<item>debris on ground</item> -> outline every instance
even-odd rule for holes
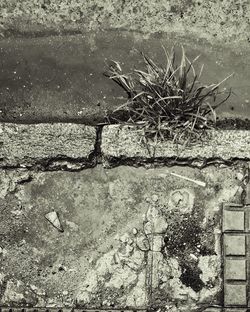
[[[58,213],[54,211],[52,211],[48,213],[45,216],[45,218],[57,229],[59,230],[57,231],[63,232],[64,232],[64,231],[60,222],[58,215]]]

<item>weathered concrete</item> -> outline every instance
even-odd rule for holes
[[[40,172],[23,169],[0,171],[1,188],[0,193],[1,208],[0,229],[1,264],[0,269],[0,305],[22,307],[77,307],[98,309],[151,308],[185,312],[198,311],[202,305],[222,304],[221,253],[220,240],[221,230],[220,217],[222,202],[241,203],[241,182],[237,177],[243,174],[243,167],[221,168],[210,167],[203,170],[179,167],[152,169],[125,167],[106,169],[98,167],[78,172]],[[63,232],[54,227],[45,217],[50,211],[55,211],[58,215]],[[206,183],[206,187],[170,175],[171,171]]]
[[[96,141],[96,130],[94,127],[74,124],[39,124],[29,125],[2,123],[0,126],[0,167],[26,167],[37,166],[41,168],[54,169],[58,167],[72,169],[80,169],[94,164],[94,153]]]
[[[135,30],[148,33],[161,32],[174,32],[178,34],[186,35],[190,33],[196,36],[206,38],[212,41],[219,39],[225,41],[238,41],[243,40],[247,41],[249,37],[249,17],[250,6],[248,0],[224,0],[220,1],[214,0],[207,1],[189,0],[163,0],[153,1],[147,0],[143,2],[139,1],[108,0],[104,1],[97,0],[91,1],[71,0],[42,0],[38,1],[20,0],[11,1],[7,0],[1,0],[0,5],[0,12],[1,32],[3,36],[15,35],[40,34],[51,32],[57,33],[64,32],[78,32],[83,33],[87,30],[120,29]]]
[[[204,84],[218,82],[233,72],[236,74],[226,83],[225,87],[231,86],[235,94],[223,105],[217,110],[220,118],[229,117],[246,119],[249,115],[250,101],[249,83],[250,79],[250,62],[249,47],[243,44],[239,45],[211,44],[197,37],[187,36],[183,37],[166,34],[150,35],[125,31],[103,31],[97,33],[89,32],[76,36],[53,36],[42,38],[30,38],[4,39],[0,40],[0,57],[1,61],[0,80],[0,121],[33,123],[31,122],[71,121],[94,124],[105,121],[106,114],[126,101],[126,93],[118,86],[103,75],[109,59],[120,61],[125,72],[129,72],[135,67],[141,67],[142,58],[136,50],[143,51],[152,57],[155,61],[164,64],[165,56],[161,45],[164,44],[168,50],[175,44],[183,44],[191,60],[200,54],[200,59],[197,65],[206,64],[201,80]]]
[[[237,131],[233,130],[209,130],[207,137],[203,136],[203,141],[194,145],[183,147],[167,140],[156,144],[154,142],[148,141],[146,144],[143,139],[143,130],[132,126],[111,125],[113,126],[104,126],[102,134],[102,143],[101,147],[104,160],[111,165],[124,161],[124,162],[133,161],[138,164],[152,160],[161,162],[168,161],[171,163],[171,159],[188,160],[191,164],[193,160],[198,160],[197,164],[202,165],[210,161],[215,160],[228,161],[236,159],[249,160],[250,158],[250,131],[245,131],[241,130]]]

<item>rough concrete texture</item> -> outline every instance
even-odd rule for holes
[[[221,252],[220,242],[221,228],[220,219],[222,202],[241,202],[241,182],[237,177],[244,174],[241,166],[233,168],[210,167],[202,170],[175,166],[171,171],[206,183],[206,188],[170,175],[170,169],[164,167],[157,169],[136,168],[123,166],[107,170],[99,166],[79,172],[40,172],[23,169],[1,171],[1,189],[0,250],[1,264],[0,279],[1,283],[0,305],[22,307],[80,307],[97,309],[134,308],[160,308],[166,311],[199,311],[203,307],[222,303]],[[51,211],[56,211],[63,231],[60,231],[44,217]]]
[[[207,38],[210,40],[219,39],[224,41],[243,40],[247,41],[249,37],[250,6],[248,0],[224,0],[220,1],[216,0],[205,1],[193,0],[168,0],[152,1],[148,0],[141,3],[140,1],[108,0],[102,1],[98,0],[92,1],[68,0],[41,0],[37,1],[21,0],[1,0],[0,5],[0,12],[1,32],[3,36],[8,36],[12,34],[23,34],[51,32],[84,32],[88,30],[119,29],[135,30],[149,33],[156,32],[173,32],[187,35],[186,34],[190,33],[196,36]]]
[[[203,165],[208,162],[214,160],[228,161],[236,159],[250,160],[250,132],[242,130],[237,131],[233,130],[211,130],[207,131],[207,135],[203,137],[201,142],[193,145],[188,145],[184,147],[167,140],[162,142],[155,143],[149,140],[145,143],[142,129],[131,126],[112,125],[110,126],[104,126],[102,134],[102,144],[101,146],[104,159],[107,163],[114,164],[120,161],[129,161],[133,160],[136,163],[154,159],[156,161],[176,159],[188,159],[191,165],[192,160],[198,160],[197,165]]]
[[[143,51],[157,62],[165,65],[165,58],[162,43],[169,50],[175,43],[177,47],[177,55],[181,54],[180,44],[184,45],[189,58],[193,59],[198,55],[202,55],[197,63],[198,72],[203,62],[205,66],[201,80],[204,84],[217,83],[233,72],[234,76],[222,87],[232,87],[234,94],[226,103],[218,108],[218,118],[228,117],[245,119],[249,116],[250,98],[249,82],[250,78],[250,58],[248,45],[239,45],[211,44],[197,37],[183,37],[166,34],[149,35],[124,31],[104,31],[96,33],[90,32],[75,36],[52,36],[44,38],[30,38],[2,39],[0,53],[1,64],[0,77],[0,121],[33,123],[34,122],[72,121],[95,124],[104,121],[108,111],[115,109],[127,100],[127,94],[117,85],[102,75],[107,68],[108,61],[112,59],[120,62],[125,72],[129,72],[134,68],[142,67],[142,59],[138,51]]]
[[[2,123],[0,126],[0,167],[26,167],[37,166],[41,168],[54,169],[58,167],[65,167],[69,169],[80,169],[93,164],[94,159],[93,155],[96,141],[96,129],[93,127],[74,124],[39,124],[29,125]]]

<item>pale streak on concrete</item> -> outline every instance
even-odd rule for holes
[[[250,131],[240,130],[210,130],[208,136],[204,141],[191,146],[186,146],[184,150],[181,145],[177,150],[177,145],[167,140],[156,145],[152,143],[145,144],[141,142],[142,135],[142,131],[136,127],[126,126],[112,125],[104,127],[102,137],[102,152],[105,159],[108,160],[114,158],[123,159],[141,159],[148,160],[153,158],[158,159],[160,158],[165,159],[169,158],[192,159],[198,158],[203,159],[214,159],[216,158],[227,161],[234,159],[250,159]]]

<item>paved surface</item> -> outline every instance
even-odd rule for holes
[[[112,59],[120,61],[126,72],[130,71],[135,66],[140,66],[141,59],[135,49],[147,53],[157,61],[162,62],[164,58],[161,43],[170,49],[173,44],[184,44],[188,55],[191,59],[201,54],[199,66],[205,62],[203,83],[217,82],[234,72],[235,76],[229,80],[226,86],[231,86],[235,94],[219,111],[220,117],[239,117],[243,119],[247,118],[249,114],[249,107],[250,93],[249,89],[250,71],[250,58],[247,45],[243,44],[239,46],[216,44],[212,45],[198,37],[183,37],[166,34],[149,35],[116,30],[116,31],[89,32],[82,35],[62,36],[53,36],[41,38],[16,38],[2,39],[0,43],[1,47],[0,54],[1,63],[0,68],[0,120],[15,122],[34,122],[69,121],[84,122],[95,124],[104,120],[107,112],[126,102],[126,95],[120,88],[103,76],[108,60]]]
[[[232,201],[240,203],[241,197],[240,187],[241,181],[237,179],[243,168],[217,168],[211,167],[203,170],[177,167],[153,169],[134,168],[123,166],[108,170],[99,166],[77,172],[45,172],[21,169],[1,171],[1,218],[0,222],[1,270],[1,283],[0,304],[4,306],[29,307],[62,307],[70,308],[74,306],[93,309],[158,308],[168,307],[169,311],[197,311],[197,307],[215,304],[222,305],[221,256],[220,247],[220,206],[223,201]],[[206,182],[206,188],[171,175],[170,171]],[[57,213],[63,232],[46,219],[47,214],[53,211]]]
[[[0,306],[65,308],[80,307],[86,309],[161,309],[166,307],[172,312],[193,312],[212,305],[223,306],[223,292],[221,240],[221,206],[225,201],[241,204],[243,199],[248,203],[249,193],[244,184],[246,162],[235,162],[229,167],[224,165],[210,166],[202,169],[178,166],[155,168],[156,163],[138,168],[120,165],[116,168],[107,168],[107,163],[100,158],[101,149],[107,144],[107,131],[100,142],[95,127],[72,124],[41,124],[23,125],[3,123],[1,127],[1,158],[3,167],[0,171],[0,255],[1,259],[0,276]],[[244,230],[247,218],[241,210],[236,216],[229,210],[223,229],[228,233],[232,230]],[[225,275],[228,281],[245,278],[243,261],[238,262],[236,271],[234,263],[228,261]],[[247,252],[239,239],[235,259],[231,244],[226,249],[228,260],[243,260]],[[123,159],[123,150],[120,146],[121,137],[111,132],[109,140],[113,141],[113,151]],[[229,131],[228,133],[244,137],[249,132]],[[136,151],[135,146],[129,142],[130,153]],[[128,153],[128,143],[123,139],[123,145]],[[244,299],[239,289],[239,299],[242,305]],[[245,139],[241,149],[247,152]],[[229,141],[227,136],[225,150]],[[140,154],[142,159],[147,154]],[[110,127],[117,131],[118,127]]]

